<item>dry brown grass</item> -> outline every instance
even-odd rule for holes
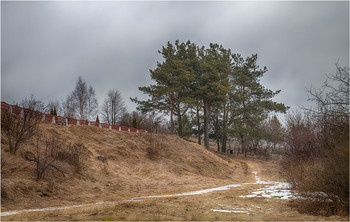
[[[254,185],[247,185],[223,191],[194,196],[183,196],[164,198],[155,198],[134,202],[123,201],[111,204],[100,205],[56,211],[51,211],[36,213],[27,213],[20,215],[15,215],[1,218],[4,220],[62,220],[77,221],[81,220],[104,221],[117,221],[121,220],[132,221],[138,220],[147,221],[167,221],[171,220],[182,221],[276,221],[323,221],[348,220],[348,218],[335,216],[329,217],[314,216],[305,214],[301,214],[291,206],[290,201],[286,200],[257,198],[241,198],[238,196],[249,193],[258,188],[265,186],[256,184]],[[248,165],[250,170],[257,170],[266,164],[261,161],[249,160]],[[236,213],[214,212],[210,209],[228,210],[237,209],[248,210],[250,214],[244,213]],[[261,171],[261,176],[267,179],[271,179],[277,175],[269,173],[266,171]],[[269,169],[275,168],[277,164],[269,163]]]
[[[56,135],[62,138],[68,143],[82,143],[92,154],[84,163],[84,167],[78,172],[70,165],[64,161],[58,163],[67,176],[56,174],[49,175],[45,180],[39,181],[35,180],[35,163],[24,159],[20,153],[35,150],[35,144],[31,141],[26,142],[17,155],[13,155],[8,152],[7,137],[2,133],[2,145],[1,149],[2,155],[2,211],[86,203],[154,194],[174,193],[186,190],[193,190],[229,184],[235,181],[239,181],[243,175],[239,163],[229,163],[206,150],[201,146],[187,142],[175,136],[164,135],[138,134],[86,126],[71,126],[65,127],[46,124],[40,124],[40,128],[43,133],[49,135]],[[107,166],[95,158],[97,156],[107,156],[109,165]],[[148,148],[156,149],[157,158],[149,158]]]
[[[49,175],[46,180],[37,181],[34,172],[35,166],[33,162],[27,161],[19,154],[11,155],[8,151],[6,138],[2,133],[2,184],[2,211],[60,206],[116,200],[122,201],[113,204],[99,205],[63,210],[27,213],[2,217],[1,220],[20,220],[24,221],[37,220],[150,220],[285,220],[338,220],[343,218],[328,218],[303,215],[290,208],[288,201],[251,198],[242,199],[237,197],[251,190],[255,187],[244,187],[197,196],[184,196],[180,197],[147,199],[137,202],[127,202],[123,201],[135,197],[150,195],[169,194],[180,193],[242,182],[254,182],[254,177],[251,170],[258,170],[262,179],[278,180],[278,169],[274,162],[243,159],[237,156],[217,155],[212,151],[207,151],[204,147],[192,142],[188,142],[175,136],[164,135],[138,134],[86,126],[73,126],[63,127],[46,124],[40,124],[42,131],[48,134],[58,135],[67,142],[82,143],[91,153],[80,172],[75,171],[74,167],[63,161],[60,166],[66,173],[66,178],[59,175]],[[258,206],[262,208],[254,208],[254,215],[213,212],[209,209],[244,208],[252,206]],[[22,152],[30,151],[35,148],[33,142],[27,142],[23,147]],[[108,167],[94,157],[105,155],[108,159]],[[156,158],[150,158],[148,151],[149,147],[156,150]]]

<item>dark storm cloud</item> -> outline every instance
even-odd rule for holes
[[[111,88],[119,90],[125,99],[130,111],[136,107],[129,101],[129,97],[144,97],[136,87],[150,84],[149,69],[153,69],[162,58],[157,52],[168,41],[185,41],[190,40],[198,45],[207,45],[211,42],[216,42],[244,56],[249,56],[254,53],[258,53],[260,66],[267,66],[269,70],[261,81],[264,85],[274,90],[282,89],[282,93],[274,99],[293,107],[306,104],[307,95],[304,88],[312,86],[319,87],[325,79],[325,75],[335,71],[334,63],[339,60],[341,65],[348,65],[349,57],[349,2],[344,2],[2,2],[2,51],[2,80],[1,84],[2,99],[8,102],[19,101],[32,93],[46,102],[56,99],[62,99],[72,91],[79,75],[95,88],[101,104],[107,92]]]

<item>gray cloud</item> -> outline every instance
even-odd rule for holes
[[[198,45],[207,45],[211,42],[216,42],[244,56],[258,53],[260,66],[267,66],[269,70],[261,81],[264,85],[274,90],[282,89],[281,93],[274,99],[295,108],[306,104],[307,94],[304,87],[319,87],[325,79],[325,75],[335,71],[334,63],[339,60],[341,65],[349,65],[349,2],[1,2],[2,21],[1,28],[2,33],[1,52],[2,67],[1,94],[2,100],[7,102],[20,101],[31,93],[46,102],[56,99],[62,99],[72,91],[79,75],[95,88],[100,104],[109,89],[119,89],[125,99],[129,110],[133,110],[136,106],[129,101],[129,97],[144,97],[136,87],[150,84],[149,69],[153,69],[162,58],[157,52],[168,41],[185,41],[190,40]]]

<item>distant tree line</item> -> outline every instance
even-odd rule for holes
[[[49,101],[47,104],[39,100],[32,94],[29,98],[25,98],[22,102],[16,104],[22,107],[49,114],[63,116],[69,118],[75,118],[85,120],[100,122],[100,121],[108,124],[119,125],[141,129],[145,129],[149,132],[161,132],[165,133],[168,132],[167,121],[162,116],[155,113],[147,113],[147,114],[135,111],[129,113],[126,108],[124,99],[123,99],[121,94],[118,90],[114,89],[109,90],[101,107],[96,97],[96,92],[92,85],[88,85],[84,79],[80,76],[79,77],[72,92],[69,93],[65,99],[61,101],[57,99]]]
[[[181,137],[197,134],[198,138],[198,143],[201,144],[201,136],[204,135],[204,145],[209,150],[209,138],[216,139],[218,151],[226,152],[228,138],[236,138],[241,143],[241,151],[245,153],[248,145],[257,135],[261,130],[263,124],[271,112],[285,112],[288,108],[284,104],[271,101],[281,90],[272,91],[260,84],[260,79],[268,69],[265,67],[261,69],[257,64],[257,53],[244,59],[240,54],[234,53],[220,45],[211,43],[208,48],[200,47],[189,41],[182,43],[176,40],[174,44],[169,42],[159,52],[165,61],[157,62],[157,66],[154,70],[150,70],[150,75],[154,83],[148,86],[139,87],[140,91],[149,96],[149,100],[140,100],[136,98],[130,99],[137,104],[137,109],[143,113],[154,112],[159,112],[170,115],[169,129],[171,133],[176,133]]]

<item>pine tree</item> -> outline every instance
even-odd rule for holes
[[[209,149],[209,139],[210,117],[211,111],[213,107],[219,106],[226,101],[229,88],[228,75],[231,71],[230,66],[230,55],[231,53],[229,49],[225,49],[220,45],[211,43],[208,49],[202,48],[198,49],[199,67],[194,70],[197,70],[196,75],[196,81],[194,89],[194,94],[196,97],[195,101],[200,101],[203,106],[204,120],[204,144],[207,149]]]
[[[55,106],[53,110],[53,115],[57,116],[57,111]]]
[[[230,101],[231,101],[232,125],[231,129],[240,140],[242,153],[246,153],[246,147],[248,142],[249,136],[255,134],[261,124],[267,117],[269,112],[280,112],[284,113],[289,108],[281,103],[273,102],[272,98],[280,92],[280,90],[274,91],[268,89],[261,85],[260,78],[267,72],[267,68],[259,69],[257,62],[257,54],[253,54],[251,57],[247,57],[245,60],[238,54],[233,54],[234,65],[234,69],[230,76],[231,80],[231,97]]]
[[[99,123],[100,123],[98,115],[97,114],[96,122]]]
[[[132,101],[137,103],[138,105],[137,109],[143,112],[157,111],[169,114],[170,112],[170,130],[173,134],[175,127],[174,120],[176,115],[179,128],[178,133],[181,138],[182,136],[182,122],[181,120],[188,110],[192,99],[191,96],[191,85],[194,79],[194,75],[191,64],[192,58],[196,56],[196,45],[189,41],[185,43],[180,43],[176,40],[174,45],[168,42],[167,46],[162,48],[160,52],[165,60],[163,63],[157,63],[156,69],[150,71],[151,77],[157,84],[138,88],[144,93],[147,94],[152,98],[145,101],[141,101],[136,98],[131,98]]]

